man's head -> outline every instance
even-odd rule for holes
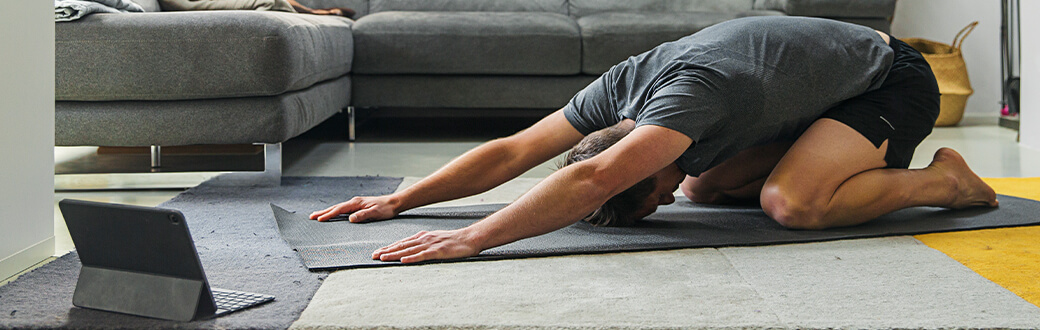
[[[673,163],[608,200],[605,204],[591,214],[585,217],[585,221],[597,226],[628,226],[656,211],[657,206],[671,204],[674,200],[673,194],[685,177],[684,173]],[[630,133],[635,126],[629,121],[624,121],[616,125],[591,133],[581,141],[566,155],[561,168],[594,157],[615,144]]]

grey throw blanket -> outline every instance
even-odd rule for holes
[[[64,22],[76,20],[90,14],[99,12],[104,13],[137,12],[144,12],[143,8],[137,4],[129,0],[55,0],[55,18],[56,22]]]

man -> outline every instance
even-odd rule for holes
[[[491,141],[464,154],[430,176],[399,193],[378,197],[358,197],[310,215],[320,222],[348,212],[351,223],[392,218],[404,210],[484,192],[571,148],[569,165],[558,170],[512,204],[474,224],[460,230],[423,232],[373,252],[373,259],[408,262],[472,256],[485,249],[557,230],[583,219],[601,225],[626,225],[653,212],[657,206],[671,203],[677,187],[694,202],[719,203],[751,199],[759,201],[767,215],[789,229],[814,229],[855,225],[902,208],[927,205],[954,208],[998,205],[993,191],[970,170],[959,154],[950,149],[940,149],[926,169],[907,170],[914,148],[929,134],[938,114],[939,96],[935,80],[924,58],[905,43],[865,27],[825,19],[785,17],[757,17],[727,21],[621,62],[576,95],[568,105],[514,136]]]

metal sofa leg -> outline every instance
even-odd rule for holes
[[[278,186],[281,184],[282,170],[282,160],[281,143],[275,144],[263,144],[264,148],[264,162],[265,168],[263,172],[234,172],[222,174],[209,181],[213,184],[223,186]]]
[[[351,143],[355,141],[355,122],[355,118],[356,110],[354,106],[347,106],[348,124],[348,139]]]
[[[150,149],[151,157],[151,166],[154,170],[161,167],[161,146],[157,145],[152,145]]]

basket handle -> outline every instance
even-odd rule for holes
[[[953,48],[960,49],[962,45],[964,40],[975,28],[979,23],[978,21],[975,21],[962,28],[956,35],[952,44]]]

